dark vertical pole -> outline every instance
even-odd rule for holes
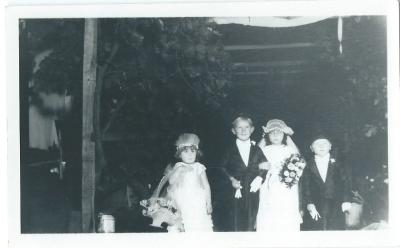
[[[19,55],[20,59],[19,62],[19,90],[20,94],[19,98],[20,102],[20,163],[21,195],[21,232],[24,233],[28,231],[30,223],[29,219],[30,217],[29,212],[30,210],[27,198],[30,195],[28,191],[30,186],[27,186],[26,170],[26,166],[29,149],[29,100],[28,83],[31,76],[32,68],[32,57],[29,51],[31,50],[29,46],[27,24],[28,26],[27,20],[20,20],[19,27]]]

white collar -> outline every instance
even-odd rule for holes
[[[324,162],[322,161],[326,162],[324,161],[329,161],[330,157],[330,154],[329,153],[327,154],[326,155],[321,157],[322,156],[313,156],[315,157],[315,161],[319,161]]]
[[[236,144],[239,146],[251,146],[251,142],[250,139],[249,139],[245,141],[239,140],[241,139],[236,139]]]

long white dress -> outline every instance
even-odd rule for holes
[[[297,153],[297,151],[289,146],[283,145],[268,145],[261,149],[271,164],[271,167],[267,175],[265,180],[260,189],[259,211],[258,209],[256,226],[257,232],[292,231],[299,231],[302,220],[299,210],[299,197],[298,186],[297,184],[289,188],[280,181],[279,173],[282,167],[283,161],[292,154]]]
[[[181,212],[182,219],[184,226],[185,232],[212,232],[213,223],[212,222],[211,215],[207,214],[206,199],[206,193],[204,188],[202,187],[200,174],[206,169],[204,165],[197,162],[193,164],[186,164],[182,162],[178,162],[174,167],[171,175],[169,179],[169,185],[167,192],[168,197],[174,200],[178,208]]]

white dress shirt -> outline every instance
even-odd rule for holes
[[[244,141],[237,139],[236,140],[236,144],[238,148],[240,155],[246,166],[248,166],[249,156],[250,154],[251,142],[250,140]]]
[[[330,154],[328,152],[328,154],[322,157],[318,156],[315,156],[315,161],[320,175],[324,183],[326,180],[326,179],[328,168],[330,158]]]

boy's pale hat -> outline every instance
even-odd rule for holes
[[[190,133],[182,133],[178,138],[175,144],[177,148],[178,149],[184,147],[188,147],[193,146],[197,148],[199,147],[200,140],[198,136],[196,134]]]
[[[266,126],[262,126],[264,133],[269,133],[276,130],[282,131],[284,133],[288,135],[293,135],[294,133],[294,131],[289,127],[288,127],[284,121],[277,119],[272,119],[267,122]]]

